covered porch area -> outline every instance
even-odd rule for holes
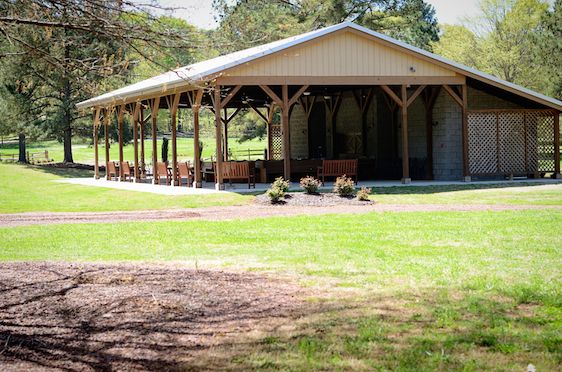
[[[104,127],[106,178],[124,181],[162,183],[178,186],[184,183],[200,189],[206,181],[220,191],[233,181],[249,184],[267,183],[280,176],[293,182],[306,175],[317,175],[318,169],[331,161],[355,160],[358,180],[397,180],[408,185],[412,180],[469,181],[475,178],[560,177],[559,124],[560,102],[460,65],[351,23],[343,23],[334,26],[201,62],[128,86],[81,103],[80,107],[93,108],[96,179],[100,177],[98,147],[100,128]],[[267,130],[265,150],[246,161],[236,161],[229,157],[229,125],[236,116],[251,110],[265,123]],[[180,110],[191,110],[193,123],[193,157],[188,164],[178,161],[177,142],[177,117]],[[215,151],[212,157],[203,159],[200,142],[200,115],[205,109],[213,115]],[[170,121],[171,160],[166,163],[158,157],[158,119],[165,110]],[[133,157],[129,166],[123,157],[123,117],[128,114],[133,127]],[[116,164],[109,157],[109,126],[114,120],[119,134],[119,157]],[[152,158],[146,159],[144,145],[145,137],[151,138]]]

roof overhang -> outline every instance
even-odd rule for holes
[[[158,96],[173,94],[205,87],[225,71],[260,58],[291,48],[335,32],[346,29],[374,39],[388,46],[430,61],[453,71],[461,75],[475,79],[505,90],[551,108],[562,111],[562,102],[547,96],[455,62],[358,25],[351,22],[345,22],[318,30],[218,57],[183,67],[157,76],[107,93],[77,104],[78,109],[113,106],[135,102]],[[354,85],[353,77],[349,77],[349,85]]]

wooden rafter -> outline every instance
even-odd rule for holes
[[[368,88],[366,92],[362,89],[358,91],[357,90],[353,90],[352,92],[356,102],[361,112],[361,113],[365,113],[369,105],[372,98],[373,90],[372,88]]]
[[[309,117],[312,109],[317,100],[317,96],[306,96],[304,97],[300,97],[299,100],[300,103],[304,110],[307,120]]]
[[[400,107],[402,107],[403,103],[401,98],[396,95],[396,93],[386,85],[381,85],[381,87],[386,94]]]
[[[262,119],[267,123],[268,123],[268,117],[261,112],[256,106],[248,102],[248,104],[247,105]]]
[[[224,108],[230,101],[238,92],[241,88],[242,86],[240,85],[236,85],[233,90],[229,92],[225,98],[221,100],[220,105],[221,108]]]
[[[260,85],[260,88],[275,102],[278,106],[283,107],[283,100],[277,96],[269,86],[265,85]]]
[[[415,100],[422,92],[426,87],[426,85],[420,85],[414,92],[407,100],[407,106],[410,106]]]
[[[461,97],[448,85],[443,85],[443,87],[448,94],[454,99],[459,106],[463,107],[463,101]]]
[[[289,106],[291,106],[295,104],[307,89],[308,89],[309,85],[303,85],[289,100]]]

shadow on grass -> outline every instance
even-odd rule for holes
[[[550,370],[556,369],[562,359],[562,343],[556,319],[547,317],[548,311],[537,304],[521,304],[507,298],[495,297],[489,294],[461,294],[438,290],[426,290],[418,294],[403,293],[390,297],[370,298],[363,302],[346,301],[342,307],[321,313],[319,318],[314,314],[307,318],[302,318],[291,332],[281,332],[273,333],[246,347],[248,353],[233,355],[222,363],[228,365],[234,362],[244,369],[309,370],[374,370],[483,370],[494,369],[500,365],[504,368],[524,370],[530,362],[539,369]],[[218,350],[214,351],[218,355],[228,355],[227,351]]]
[[[93,177],[94,173],[93,170],[62,166],[46,165],[23,165],[33,170],[54,175],[59,177],[66,178],[88,178]]]
[[[485,370],[498,367],[523,370],[530,362],[540,370],[556,370],[562,359],[562,343],[556,315],[560,310],[557,306],[494,294],[489,291],[430,288],[376,295],[360,292],[332,293],[331,300],[304,301],[302,289],[285,281],[269,279],[258,275],[151,266],[31,263],[3,263],[0,269],[0,362],[29,367],[56,368],[66,370],[86,369],[204,369],[231,370],[268,369],[293,370],[375,369],[390,370]]]

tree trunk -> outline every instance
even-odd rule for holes
[[[72,148],[71,144],[72,142],[72,116],[71,111],[73,103],[72,101],[71,84],[70,80],[65,74],[64,79],[63,91],[64,93],[62,105],[64,111],[62,118],[62,126],[64,133],[63,139],[64,147],[64,163],[73,163]],[[65,43],[64,47],[65,53],[65,58],[70,59],[70,50],[69,46]]]
[[[19,158],[18,162],[23,163],[27,163],[26,154],[26,143],[25,134],[19,134],[18,138],[19,142]]]

